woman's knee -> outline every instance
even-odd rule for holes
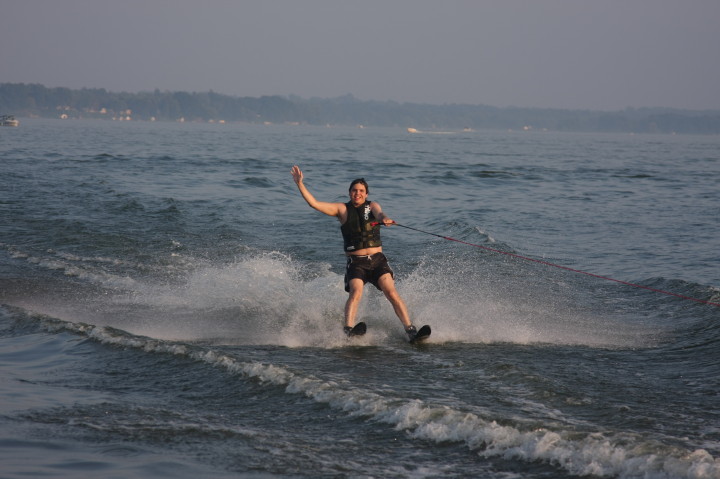
[[[349,294],[349,300],[355,301],[359,301],[361,299],[363,292],[363,285],[362,281],[359,281],[360,284],[355,284],[352,282],[350,283]]]
[[[395,290],[394,286],[384,289],[383,292],[385,296],[389,301],[394,302],[400,300],[400,296],[396,289]]]

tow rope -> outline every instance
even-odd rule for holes
[[[593,277],[626,285],[647,290],[696,302],[720,307],[720,303],[700,299],[676,293],[650,287],[588,272],[556,264],[549,262],[512,253],[468,242],[454,238],[430,232],[393,222],[392,224],[398,226],[425,234],[437,237],[442,239],[459,243],[479,248],[496,253],[561,269]],[[371,223],[372,226],[383,225],[379,222]]]

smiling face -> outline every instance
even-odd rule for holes
[[[350,200],[353,206],[359,206],[365,202],[367,198],[368,194],[368,188],[367,184],[364,179],[359,179],[352,182],[349,191]]]

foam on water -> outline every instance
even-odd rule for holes
[[[196,346],[136,336],[109,328],[46,318],[39,320],[47,331],[72,331],[104,344],[133,348],[152,354],[169,354],[199,361],[268,385],[282,386],[287,394],[300,394],[350,415],[386,423],[414,438],[441,443],[462,443],[482,457],[499,457],[530,462],[540,461],[563,469],[573,474],[606,477],[685,478],[720,478],[720,461],[703,449],[687,450],[629,433],[597,432],[586,433],[574,430],[552,429],[548,427],[535,428],[505,420],[501,423],[495,419],[464,411],[456,407],[438,406],[425,401],[408,399],[375,392],[340,382],[329,381],[291,371],[285,367],[252,361],[248,362],[216,348]]]
[[[83,257],[55,251],[42,256],[21,253],[15,248],[9,248],[16,257],[50,270],[58,270],[102,289],[90,289],[68,300],[31,294],[15,303],[32,310],[69,320],[117,327],[138,334],[167,339],[215,340],[229,344],[273,344],[289,346],[337,347],[342,342],[341,328],[346,294],[343,289],[343,278],[326,263],[303,263],[283,253],[255,251],[245,254],[228,263],[218,264],[189,257],[173,257],[173,263],[146,277],[132,278],[120,262],[107,257]],[[649,328],[618,321],[576,307],[570,298],[553,293],[550,285],[529,283],[520,290],[507,288],[523,271],[503,271],[504,265],[483,263],[476,267],[461,258],[428,258],[396,282],[416,324],[430,324],[434,330],[431,342],[575,344],[593,346],[647,346],[658,339],[657,327]],[[389,304],[378,290],[368,284],[359,311],[359,319],[369,323],[369,333],[360,344],[382,344],[402,338],[402,329]]]

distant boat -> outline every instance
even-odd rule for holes
[[[428,134],[445,135],[458,133],[454,131],[437,131],[431,130],[433,131],[425,130],[418,130],[415,128],[409,127],[411,128],[407,128],[407,132],[412,134],[416,134],[420,133],[424,134]]]
[[[0,126],[12,126],[16,127],[19,126],[19,121],[15,119],[15,117],[11,115],[4,115],[0,116]]]

